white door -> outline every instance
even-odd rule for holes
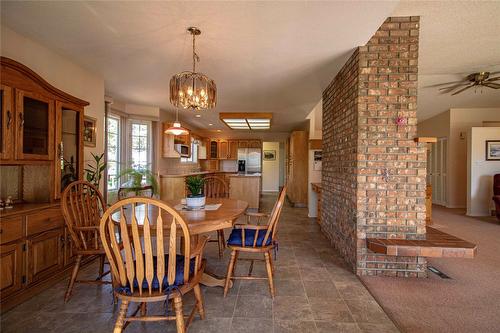
[[[446,186],[447,182],[447,138],[438,138],[437,142],[432,144],[429,154],[428,165],[428,180],[432,186],[432,203],[447,206],[447,200]]]

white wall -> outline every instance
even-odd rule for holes
[[[55,87],[76,97],[89,102],[89,106],[85,108],[85,115],[93,117],[97,119],[97,140],[95,148],[85,147],[84,150],[86,162],[92,158],[90,153],[101,154],[104,150],[104,97],[105,93],[104,84],[104,79],[98,75],[74,63],[69,59],[61,55],[39,43],[15,32],[9,28],[0,25],[1,41],[1,45],[0,52],[2,56],[10,58],[23,64],[31,69]]]
[[[434,117],[418,123],[418,136],[448,137],[448,143],[447,163],[448,167],[447,174],[447,187],[446,192],[447,202],[446,206],[452,208],[465,208],[467,199],[467,184],[465,180],[467,177],[467,164],[468,156],[467,152],[468,132],[471,127],[483,126],[483,121],[500,121],[500,107],[496,108],[453,108]],[[461,133],[464,134],[461,139]]]
[[[472,216],[489,216],[494,208],[492,200],[493,192],[493,175],[500,172],[500,161],[486,161],[486,140],[500,140],[500,127],[472,127],[469,131],[467,149],[469,158],[467,168],[467,215]]]
[[[268,150],[274,150],[276,153],[276,159],[271,161],[263,160],[262,173],[262,190],[265,192],[275,192],[279,191],[280,165],[280,156],[279,158],[280,150],[280,146],[279,142],[263,142],[263,151]]]

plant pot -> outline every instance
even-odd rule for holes
[[[189,208],[194,208],[192,209],[200,208],[204,206],[206,201],[206,197],[203,195],[188,195],[186,199],[186,206]]]

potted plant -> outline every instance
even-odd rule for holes
[[[205,194],[204,196],[203,189],[205,181],[204,178],[199,175],[196,176],[190,176],[186,178],[186,185],[190,193],[187,196],[186,201],[186,205],[190,208],[200,208],[204,206],[206,201]]]
[[[105,161],[104,160],[104,153],[97,155],[96,155],[92,153],[91,154],[94,159],[95,165],[87,164],[87,168],[85,168],[86,176],[86,180],[94,185],[98,188],[99,188],[100,181],[102,177],[103,172],[105,169],[107,165]]]
[[[135,165],[122,171],[119,176],[128,178],[128,180],[124,182],[121,188],[126,191],[133,192],[137,195],[142,191],[145,185],[151,186],[151,190],[153,195],[158,194],[158,184],[155,176],[150,170],[145,167],[139,165]],[[146,183],[141,182],[144,178]]]

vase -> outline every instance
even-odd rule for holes
[[[202,195],[188,195],[186,199],[186,206],[189,208],[198,209],[204,206],[205,206],[206,199],[205,195],[201,194]]]

